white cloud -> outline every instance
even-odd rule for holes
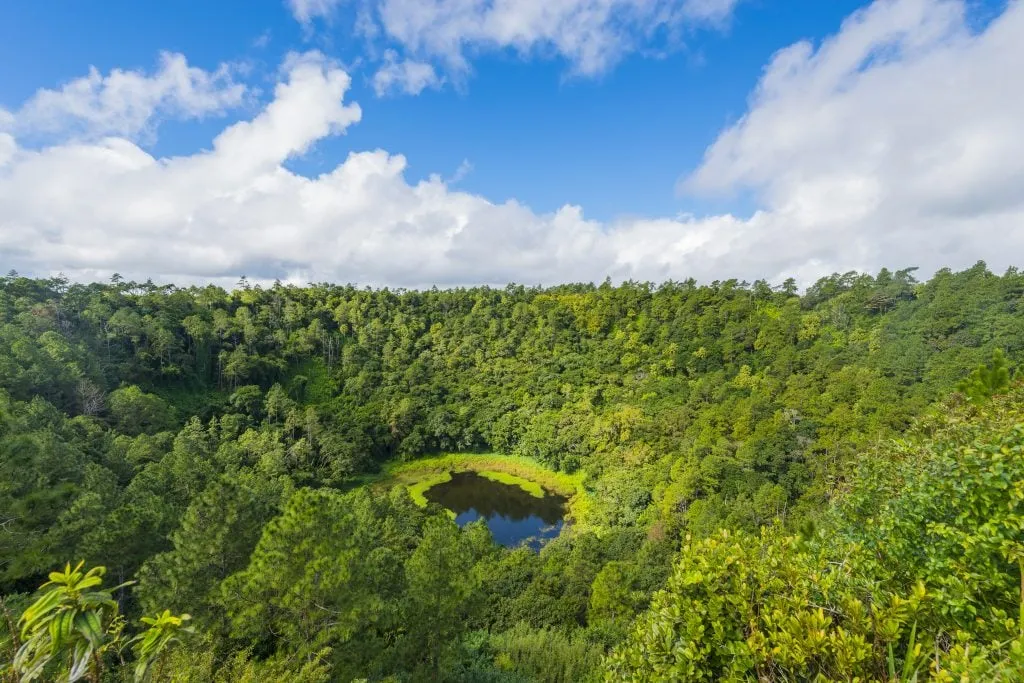
[[[12,129],[22,134],[51,135],[60,137],[75,136],[94,138],[110,135],[134,137],[147,133],[156,116],[195,119],[214,114],[220,114],[241,103],[246,92],[245,86],[234,81],[231,68],[223,64],[213,73],[190,66],[182,54],[162,53],[158,70],[151,75],[138,71],[112,70],[106,77],[93,67],[87,76],[71,81],[57,90],[41,89],[15,113],[0,114],[0,129]]]
[[[726,18],[732,13],[739,0],[686,0],[683,4],[684,14],[692,19],[698,19],[708,21],[720,21]]]
[[[700,192],[753,188],[770,214],[785,219],[805,249],[812,248],[827,262],[871,266],[893,261],[933,267],[948,261],[991,256],[994,262],[1024,251],[1024,90],[1008,86],[1024,68],[1024,4],[1015,1],[980,35],[971,34],[965,19],[966,4],[958,0],[881,0],[848,18],[839,33],[816,49],[804,42],[780,51],[767,68],[746,115],[711,146],[701,167],[684,182],[684,188]]]
[[[442,84],[442,80],[437,74],[433,66],[427,63],[408,60],[400,60],[396,52],[388,49],[385,53],[384,63],[374,75],[372,81],[375,92],[378,97],[394,92],[399,92],[411,95],[417,95],[427,88],[437,88]]]
[[[604,71],[628,53],[641,47],[660,31],[677,35],[682,26],[720,21],[729,15],[738,0],[431,0],[375,0],[378,19],[384,34],[414,56],[442,59],[451,70],[463,71],[468,68],[467,52],[492,49],[513,49],[523,54],[554,53],[568,60],[577,75],[593,75]]]
[[[730,16],[739,0],[361,0],[356,4],[355,31],[373,42],[383,41],[401,49],[420,77],[412,83],[434,85],[436,78],[426,81],[429,61],[441,62],[453,75],[468,72],[470,55],[489,50],[514,50],[525,56],[536,54],[566,58],[574,75],[590,76],[603,72],[627,54],[667,36],[667,47],[678,47],[682,29],[698,25],[718,25]],[[308,28],[316,18],[331,18],[346,0],[285,0],[295,18]],[[378,75],[390,83],[400,76],[386,66]]]
[[[468,159],[464,159],[459,165],[453,175],[445,180],[446,184],[450,185],[454,185],[460,182],[468,176],[473,171],[473,165]]]
[[[293,16],[300,22],[307,25],[315,19],[323,17],[329,17],[344,0],[286,0],[288,6],[292,12]]]
[[[1024,93],[1005,85],[1024,68],[1024,3],[1015,2],[980,35],[966,29],[963,3],[950,0],[882,0],[847,22],[837,35],[817,48],[801,44],[780,52],[766,70],[746,116],[721,135],[685,186],[691,190],[718,191],[751,188],[760,196],[762,208],[748,219],[730,215],[597,223],[573,205],[543,216],[514,201],[498,204],[451,187],[436,176],[412,185],[404,179],[405,158],[381,150],[353,153],[331,172],[309,179],[285,169],[284,162],[359,120],[359,108],[342,102],[350,77],[318,54],[290,57],[272,100],[256,118],[227,127],[208,152],[159,160],[123,138],[55,145],[38,151],[14,147],[13,138],[0,136],[0,259],[3,267],[38,274],[61,271],[78,278],[106,277],[115,270],[131,277],[179,281],[291,278],[408,286],[451,284],[600,280],[604,277],[646,279],[798,278],[802,282],[850,268],[966,266],[981,258],[1003,268],[1024,251]]]
[[[252,41],[252,46],[256,49],[265,49],[270,43],[272,39],[272,33],[270,29],[267,29]]]
[[[17,149],[17,145],[15,139],[11,135],[4,133],[0,133],[0,170],[13,158],[14,154]]]

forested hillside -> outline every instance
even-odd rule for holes
[[[95,680],[131,680],[136,661],[150,680],[213,681],[443,680],[448,681],[731,680],[1022,680],[1021,610],[1024,585],[1024,392],[1010,388],[1013,367],[1024,355],[1024,274],[992,274],[982,264],[917,283],[912,270],[826,277],[801,294],[794,283],[676,282],[408,291],[326,285],[181,288],[123,281],[85,285],[9,275],[0,279],[0,583],[4,662],[35,633],[19,618],[51,572],[105,566],[104,586],[135,582],[114,592],[81,670]],[[495,546],[482,523],[460,529],[437,507],[417,505],[403,486],[382,489],[376,476],[388,463],[455,451],[517,456],[581,479],[584,495],[565,530],[539,552]],[[37,671],[47,681],[64,665],[61,635],[39,640],[53,654]],[[192,617],[181,624],[138,622],[164,610]],[[157,633],[150,649],[121,647],[137,632]]]

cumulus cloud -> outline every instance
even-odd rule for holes
[[[964,2],[949,0],[881,0],[849,19],[835,36],[818,46],[800,43],[779,52],[768,66],[744,116],[710,146],[703,164],[683,182],[689,192],[753,190],[762,207],[749,218],[732,215],[597,222],[572,205],[543,216],[514,201],[499,203],[454,188],[436,176],[414,184],[405,180],[406,158],[382,150],[355,152],[330,172],[308,178],[288,170],[286,162],[328,136],[341,134],[361,117],[358,107],[343,100],[351,81],[341,68],[315,53],[288,58],[272,101],[254,118],[227,127],[208,152],[159,160],[121,136],[29,149],[0,132],[0,263],[27,273],[63,272],[78,278],[105,277],[116,271],[127,276],[184,282],[238,278],[326,280],[407,286],[521,282],[532,283],[631,278],[645,280],[797,277],[804,284],[823,274],[855,268],[968,266],[981,257],[1002,268],[1024,250],[1024,93],[1005,85],[1024,68],[1024,3],[1014,2],[980,34],[969,31]]]
[[[197,119],[209,115],[221,114],[241,103],[246,92],[245,85],[235,82],[230,66],[222,65],[213,72],[190,66],[183,54],[161,53],[157,70],[152,75],[136,70],[115,69],[105,76],[92,67],[87,75],[72,81],[55,90],[44,89],[39,91],[16,112],[0,112],[0,130],[12,130],[21,135],[79,136],[89,138],[113,135],[133,138],[148,132],[156,116],[163,116],[184,119]]]
[[[396,52],[388,49],[385,53],[384,63],[375,74],[372,81],[375,92],[379,98],[389,93],[398,92],[413,95],[417,95],[427,88],[437,88],[442,84],[442,80],[437,74],[433,66],[427,63],[408,60],[400,60]]]
[[[730,191],[744,187],[755,191],[769,214],[786,220],[796,238],[826,262],[870,267],[893,259],[930,266],[987,254],[1004,260],[1024,245],[1024,100],[1024,90],[1007,86],[1024,68],[1024,4],[1014,1],[982,34],[972,34],[965,17],[967,6],[959,0],[881,0],[847,18],[838,34],[817,47],[802,42],[780,51],[768,66],[745,115],[708,149],[702,166],[684,181],[683,189],[694,191]]]
[[[11,135],[4,133],[0,133],[0,168],[2,168],[12,159],[17,147],[16,141]]]

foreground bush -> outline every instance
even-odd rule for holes
[[[958,680],[1015,681],[1024,679],[1021,614],[1024,598],[1024,390],[1021,386],[977,407],[954,400],[885,453],[866,457],[861,471],[820,529],[797,537],[770,529],[758,535],[725,532],[685,544],[666,589],[656,595],[648,612],[638,620],[628,640],[607,658],[607,680],[765,680]]]

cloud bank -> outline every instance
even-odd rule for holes
[[[340,66],[316,53],[288,57],[271,101],[254,118],[225,127],[210,149],[175,158],[153,158],[134,139],[162,109],[158,104],[126,117],[123,102],[150,102],[160,74],[135,77],[118,98],[92,98],[90,108],[77,108],[75,88],[50,91],[43,100],[57,119],[76,117],[108,136],[27,147],[20,139],[47,118],[32,103],[15,112],[0,112],[0,266],[34,274],[63,272],[78,279],[105,278],[112,274],[184,282],[254,279],[326,280],[400,286],[598,281],[604,278],[649,280],[797,277],[802,283],[835,271],[916,265],[926,272],[944,266],[963,267],[981,258],[1002,269],[1024,252],[1024,89],[1008,87],[1024,69],[1024,3],[1014,2],[979,34],[970,31],[961,0],[880,0],[849,18],[838,33],[818,46],[803,42],[780,51],[766,68],[745,115],[710,146],[701,165],[681,182],[686,192],[752,191],[762,207],[750,217],[729,215],[595,222],[574,205],[543,216],[516,202],[497,203],[454,189],[437,176],[412,185],[404,177],[406,158],[381,150],[354,153],[329,173],[310,178],[289,171],[286,162],[359,121],[360,108],[343,100],[351,82]],[[203,98],[176,97],[171,110],[196,101],[196,111],[216,111],[241,98],[230,78],[189,71]]]

